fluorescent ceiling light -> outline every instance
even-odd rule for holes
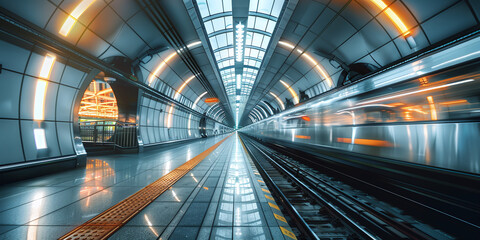
[[[244,25],[240,22],[236,25],[236,60],[237,62],[241,62],[243,61],[243,57],[244,39],[244,33],[245,33],[244,29]]]

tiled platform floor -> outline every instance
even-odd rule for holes
[[[281,221],[281,212],[269,205],[268,201],[273,202],[255,169],[249,161],[237,135],[234,134],[170,189],[139,213],[123,227],[113,235],[111,239],[216,239],[291,239],[282,233],[280,226],[289,229],[287,224]],[[86,169],[78,169],[16,183],[8,186],[0,187],[0,239],[55,239],[100,213],[164,175],[205,150],[223,138],[223,136],[194,142],[168,149],[159,149],[137,154],[120,154],[90,158]]]

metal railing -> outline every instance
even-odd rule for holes
[[[118,122],[117,122],[116,126],[116,130],[114,136],[115,147],[124,148],[134,148],[138,147],[138,143],[137,134],[138,125],[136,123]]]
[[[113,137],[115,133],[116,122],[112,121],[90,121],[86,122],[79,122],[80,128],[80,135],[82,139],[82,142],[96,143],[101,144],[114,144]]]
[[[116,148],[134,148],[138,147],[137,133],[137,129],[138,125],[135,123],[120,122],[110,121],[88,121],[79,123],[80,129],[80,135],[82,139],[82,142],[87,143],[98,145],[112,145]]]

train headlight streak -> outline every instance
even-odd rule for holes
[[[406,93],[396,95],[392,96],[375,99],[363,102],[360,102],[358,105],[368,104],[371,103],[384,101],[400,97],[402,97],[418,93],[426,92],[428,91],[435,90],[448,87],[466,83],[474,81],[474,79],[466,79],[468,80],[464,80],[447,84],[439,86],[428,88],[423,89]]]
[[[446,61],[440,64],[433,66],[432,69],[438,68],[438,67],[449,64],[450,63],[470,57],[474,55],[480,54],[480,51],[476,51],[476,52],[471,53],[454,59]]]

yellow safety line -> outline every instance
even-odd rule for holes
[[[214,145],[182,165],[125,199],[103,212],[59,238],[60,239],[70,240],[77,239],[106,239],[152,202],[197,165],[219,146],[228,138],[234,134],[231,134]]]
[[[270,194],[271,192],[269,190],[262,188],[261,188],[263,192]]]

